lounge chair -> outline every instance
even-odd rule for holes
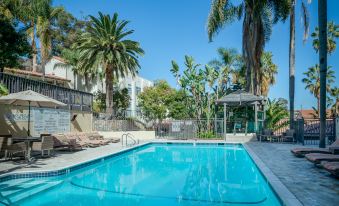
[[[337,162],[332,162],[322,161],[321,164],[322,167],[333,175],[338,178],[339,176],[339,161]]]
[[[295,148],[290,151],[296,156],[299,157],[303,157],[307,154],[314,153],[333,154],[334,154],[338,153],[339,149],[339,139],[338,139],[330,145],[328,149],[324,148]]]
[[[52,136],[50,135],[41,135],[41,142],[33,142],[32,149],[34,151],[39,151],[41,152],[41,156],[44,156],[44,152],[47,151],[47,154],[49,157],[54,148],[54,141]]]
[[[97,140],[93,138],[91,139],[88,137],[91,136],[85,133],[78,133],[74,134],[69,134],[72,135],[76,136],[78,141],[79,141],[80,144],[86,145],[86,147],[97,147],[108,144],[109,143],[104,142],[101,140]]]
[[[8,136],[1,136],[0,139],[0,150],[5,159],[10,158],[11,158],[16,154],[20,154],[20,153],[24,156],[25,156],[27,147],[25,143],[25,142],[16,143],[12,143],[12,138],[9,137],[11,136],[6,135]]]
[[[82,149],[82,145],[79,144],[76,140],[76,139],[67,138],[64,134],[52,134],[52,135],[54,142],[54,148],[59,149],[65,149],[73,151],[76,150],[80,150]]]
[[[328,154],[316,153],[312,153],[310,154],[306,154],[305,157],[310,161],[315,164],[319,164],[323,161],[333,162],[338,161],[339,161],[339,155]]]

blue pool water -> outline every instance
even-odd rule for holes
[[[137,205],[148,206],[176,206],[247,205],[282,205],[245,150],[242,145],[190,144],[149,144],[114,157],[61,176],[38,178],[25,178],[8,180],[0,183],[0,201],[8,205],[34,206],[39,205],[84,205],[100,205],[133,206]]]

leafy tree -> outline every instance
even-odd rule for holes
[[[52,30],[52,55],[58,56],[62,56],[64,54],[62,54],[64,49],[68,50],[72,49],[73,44],[84,31],[85,33],[85,28],[88,23],[86,20],[80,20],[76,18],[71,14],[68,12],[64,10],[63,10],[57,15],[56,20],[52,21],[52,25],[55,29]]]
[[[192,112],[194,111],[189,110],[189,106],[188,108],[186,102],[189,102],[191,98],[188,96],[184,90],[178,90],[178,91],[173,89],[172,93],[169,98],[168,105],[168,117],[171,118],[179,120],[185,119],[189,119],[192,115]]]
[[[163,81],[159,81],[155,82],[154,86],[152,87],[145,88],[143,92],[139,94],[138,98],[139,102],[139,105],[144,116],[150,121],[157,121],[162,122],[163,119],[167,118],[168,114],[169,103],[171,102],[171,95],[173,94],[173,90],[167,82],[162,80]],[[176,105],[172,105],[172,107],[174,106]]]
[[[135,75],[140,67],[138,60],[138,56],[144,54],[144,52],[141,48],[138,42],[131,40],[125,38],[130,35],[135,31],[126,29],[128,21],[118,19],[118,15],[116,12],[113,16],[105,15],[99,12],[99,17],[90,16],[90,23],[87,28],[86,32],[82,34],[77,43],[76,49],[78,49],[80,53],[79,63],[79,67],[85,70],[94,69],[101,67],[105,73],[106,82],[106,113],[113,114],[113,80],[128,74]]]
[[[210,42],[216,34],[226,25],[243,18],[243,35],[242,33],[243,53],[244,60],[246,67],[246,90],[260,95],[260,59],[262,55],[265,43],[269,40],[272,29],[272,25],[280,20],[284,20],[287,18],[290,11],[290,0],[282,0],[278,1],[270,0],[255,1],[251,0],[234,1],[216,0],[212,0],[211,9],[209,14],[207,29]]]
[[[277,99],[279,100],[273,99],[274,100],[268,99],[267,105],[266,116],[266,120],[265,124],[266,128],[272,129],[274,131],[284,127],[288,126],[289,122],[287,121],[283,121],[283,120],[288,118],[289,114],[287,108],[287,101],[283,99]]]
[[[16,30],[12,24],[7,18],[2,15],[0,15],[0,68],[0,72],[2,72],[5,66],[6,67],[15,67],[19,66],[19,62],[18,61],[20,57],[29,57],[31,50],[29,45],[25,34],[24,31],[20,30],[21,31],[16,31]]]
[[[317,100],[317,111],[319,111],[320,105],[320,68],[318,64],[317,63],[314,67],[310,67],[307,72],[303,72],[306,77],[302,79],[302,82],[306,84],[305,89],[308,89],[313,95]],[[332,90],[331,86],[335,81],[335,73],[330,66],[327,69],[326,81],[327,80],[326,86],[326,90],[327,92],[331,92]]]
[[[336,39],[339,38],[339,25],[335,24],[335,22],[331,21],[332,22],[328,22],[327,27],[327,50],[329,54],[331,54],[335,51],[336,47]],[[320,28],[316,27],[314,32],[310,36],[314,39],[313,40],[312,44],[317,53],[319,50],[319,29]]]

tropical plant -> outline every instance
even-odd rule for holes
[[[243,63],[241,55],[238,53],[236,49],[232,48],[218,48],[217,52],[218,54],[218,58],[211,61],[208,64],[216,69],[218,73],[218,79],[216,91],[216,96],[219,98],[224,95],[225,95],[227,90],[230,86],[232,80],[233,85],[234,84],[238,84],[243,85],[245,84],[245,78],[244,80],[245,75],[242,74]],[[230,78],[230,74],[232,74],[232,79]]]
[[[320,68],[318,64],[317,63],[314,67],[310,67],[307,72],[303,72],[306,77],[302,79],[302,82],[306,84],[305,89],[308,89],[313,95],[317,100],[317,111],[320,111],[320,86],[321,88],[320,79]],[[331,92],[332,90],[331,86],[335,81],[335,74],[334,69],[333,71],[331,67],[328,67],[327,69],[326,82],[327,80],[326,86],[326,90],[327,92]]]
[[[211,41],[216,34],[227,24],[234,22],[236,20],[240,20],[243,16],[243,32],[242,37],[243,51],[243,55],[246,68],[246,90],[257,95],[261,95],[260,86],[260,59],[262,55],[265,44],[269,39],[272,31],[272,25],[280,20],[284,20],[288,17],[290,4],[290,0],[281,0],[277,1],[273,0],[264,0],[260,1],[246,0],[242,0],[239,4],[235,5],[235,3],[240,1],[218,0],[212,0],[211,9],[209,15],[207,29],[209,40]]]
[[[85,33],[83,33],[77,42],[76,50],[77,48],[80,52],[79,67],[85,71],[93,68],[97,70],[101,67],[105,73],[106,95],[106,113],[111,114],[113,113],[113,80],[128,74],[135,75],[140,67],[138,60],[138,56],[144,54],[144,52],[141,48],[138,42],[125,38],[135,32],[132,30],[127,30],[126,27],[129,22],[127,21],[118,19],[118,15],[116,12],[113,16],[105,15],[99,12],[99,17],[89,16],[90,22]]]
[[[273,54],[270,52],[264,52],[261,58],[261,62],[260,77],[260,82],[261,82],[260,86],[261,90],[261,94],[264,96],[267,96],[269,91],[269,88],[270,86],[275,84],[275,76],[277,73],[278,68],[276,64],[273,63],[273,58],[272,60]]]
[[[332,21],[327,23],[327,50],[329,54],[331,54],[335,51],[336,47],[336,39],[339,38],[339,25],[335,24],[336,23]],[[312,44],[317,53],[319,50],[319,29],[320,28],[316,27],[314,32],[310,36],[314,39],[313,40]]]
[[[8,89],[4,86],[6,85],[4,85],[0,83],[0,96],[8,95]]]
[[[265,124],[266,128],[272,129],[274,131],[283,128],[287,127],[289,123],[289,121],[286,121],[289,115],[286,102],[284,99],[277,99],[279,100],[273,99],[268,99],[267,103],[266,118]]]

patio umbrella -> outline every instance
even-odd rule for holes
[[[15,105],[24,106],[28,106],[29,113],[28,116],[28,136],[30,136],[30,119],[31,107],[49,107],[62,106],[66,106],[66,104],[51,98],[38,93],[31,90],[26,90],[28,91],[24,91],[16,93],[12,93],[6,96],[4,96],[0,97],[0,103],[4,104]]]

